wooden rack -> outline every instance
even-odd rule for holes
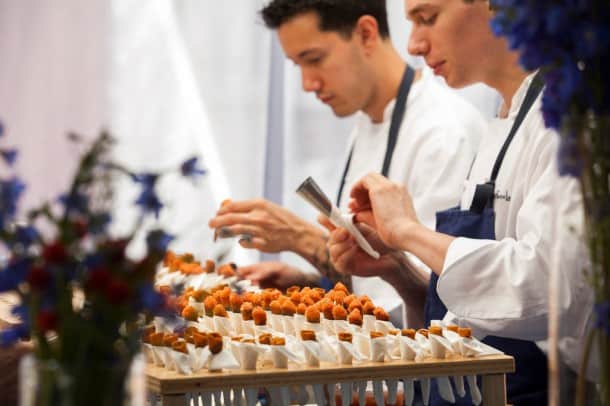
[[[349,381],[359,381],[391,379],[429,377],[479,375],[482,379],[482,390],[483,404],[487,406],[506,406],[505,374],[515,371],[514,358],[504,355],[495,355],[478,358],[466,358],[459,356],[454,356],[444,359],[431,358],[420,361],[363,362],[349,366],[323,363],[318,367],[310,367],[292,364],[286,369],[277,369],[270,365],[265,365],[255,371],[240,370],[230,370],[218,372],[201,371],[191,375],[182,375],[158,366],[148,364],[146,374],[148,391],[161,396],[163,406],[182,406],[186,404],[185,394],[220,390],[229,388],[268,387],[316,384],[332,384]]]

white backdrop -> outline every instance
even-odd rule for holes
[[[66,131],[74,130],[92,137],[102,128],[108,128],[119,140],[115,157],[136,170],[158,170],[174,166],[194,155],[201,157],[209,175],[196,187],[175,177],[160,184],[162,198],[170,204],[160,221],[180,238],[171,246],[178,251],[189,250],[200,256],[214,256],[236,245],[230,242],[213,245],[207,221],[223,198],[243,199],[261,196],[265,192],[309,219],[316,215],[295,196],[294,189],[308,175],[314,176],[331,195],[335,192],[343,165],[351,119],[336,119],[329,108],[301,90],[299,70],[283,59],[281,53],[272,53],[272,33],[264,27],[258,15],[262,0],[225,0],[218,2],[195,0],[54,0],[0,0],[0,116],[10,136],[5,142],[18,145],[22,153],[19,169],[29,183],[26,205],[32,205],[63,190],[76,163],[76,152],[64,140]],[[404,56],[409,25],[404,20],[402,0],[388,0],[391,29],[396,46]],[[117,232],[128,228],[132,220],[135,189],[125,180],[117,202]],[[489,116],[496,109],[497,95],[479,86],[462,92]],[[256,260],[259,255],[234,248],[234,258],[243,263]],[[283,103],[270,103],[270,89],[283,97]],[[422,62],[410,59],[416,65]]]

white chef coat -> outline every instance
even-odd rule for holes
[[[553,271],[564,288],[558,310],[569,325],[574,338],[582,336],[593,296],[582,274],[587,254],[582,240],[583,212],[580,190],[576,179],[559,176],[556,163],[560,136],[555,131],[545,128],[541,110],[541,96],[539,96],[522,123],[507,151],[495,183],[495,240],[457,238],[450,244],[437,286],[438,295],[449,310],[444,321],[473,327],[477,336],[495,335],[536,341],[546,339],[549,309],[549,284]],[[490,125],[490,132],[483,137],[469,178],[465,183],[461,203],[462,209],[468,209],[472,201],[475,185],[488,181],[496,158],[516,117],[534,74],[526,78],[513,97],[508,117],[504,119],[494,119]],[[575,358],[574,350],[568,350],[571,358]]]
[[[408,96],[406,109],[388,175],[391,180],[405,185],[413,198],[414,207],[420,221],[430,228],[435,228],[435,212],[458,205],[463,184],[477,149],[480,136],[487,132],[487,122],[472,105],[436,80],[429,69],[424,69],[420,80],[413,84]],[[347,173],[341,199],[341,209],[345,212],[349,199],[349,193],[354,183],[369,172],[380,172],[383,164],[395,101],[391,101],[385,108],[382,122],[374,124],[366,114],[359,112],[351,137],[353,148],[351,163]],[[405,324],[403,302],[396,290],[389,284],[378,277],[352,277],[353,293],[369,295],[375,304],[386,309],[395,325],[400,326]]]

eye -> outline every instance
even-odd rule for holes
[[[419,22],[420,24],[425,25],[433,25],[436,19],[437,15],[438,14],[433,14],[427,17],[420,15]]]
[[[303,62],[305,62],[303,63],[309,66],[314,66],[318,65],[322,62],[323,58],[322,56],[314,56],[306,58]]]

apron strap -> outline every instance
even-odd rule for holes
[[[538,71],[533,78],[528,89],[523,102],[519,110],[515,120],[507,137],[497,157],[493,167],[490,179],[486,184],[477,184],[470,210],[477,213],[481,213],[485,207],[493,207],[495,188],[495,182],[507,151],[513,139],[525,118],[544,86],[541,73]]]
[[[407,66],[402,77],[391,120],[388,138],[381,174],[387,178],[392,160],[394,150],[397,143],[399,132],[406,109],[406,104],[415,73],[413,69]],[[341,180],[337,196],[336,205],[340,206],[342,194],[345,184],[346,179],[351,163],[354,147],[352,145]]]

